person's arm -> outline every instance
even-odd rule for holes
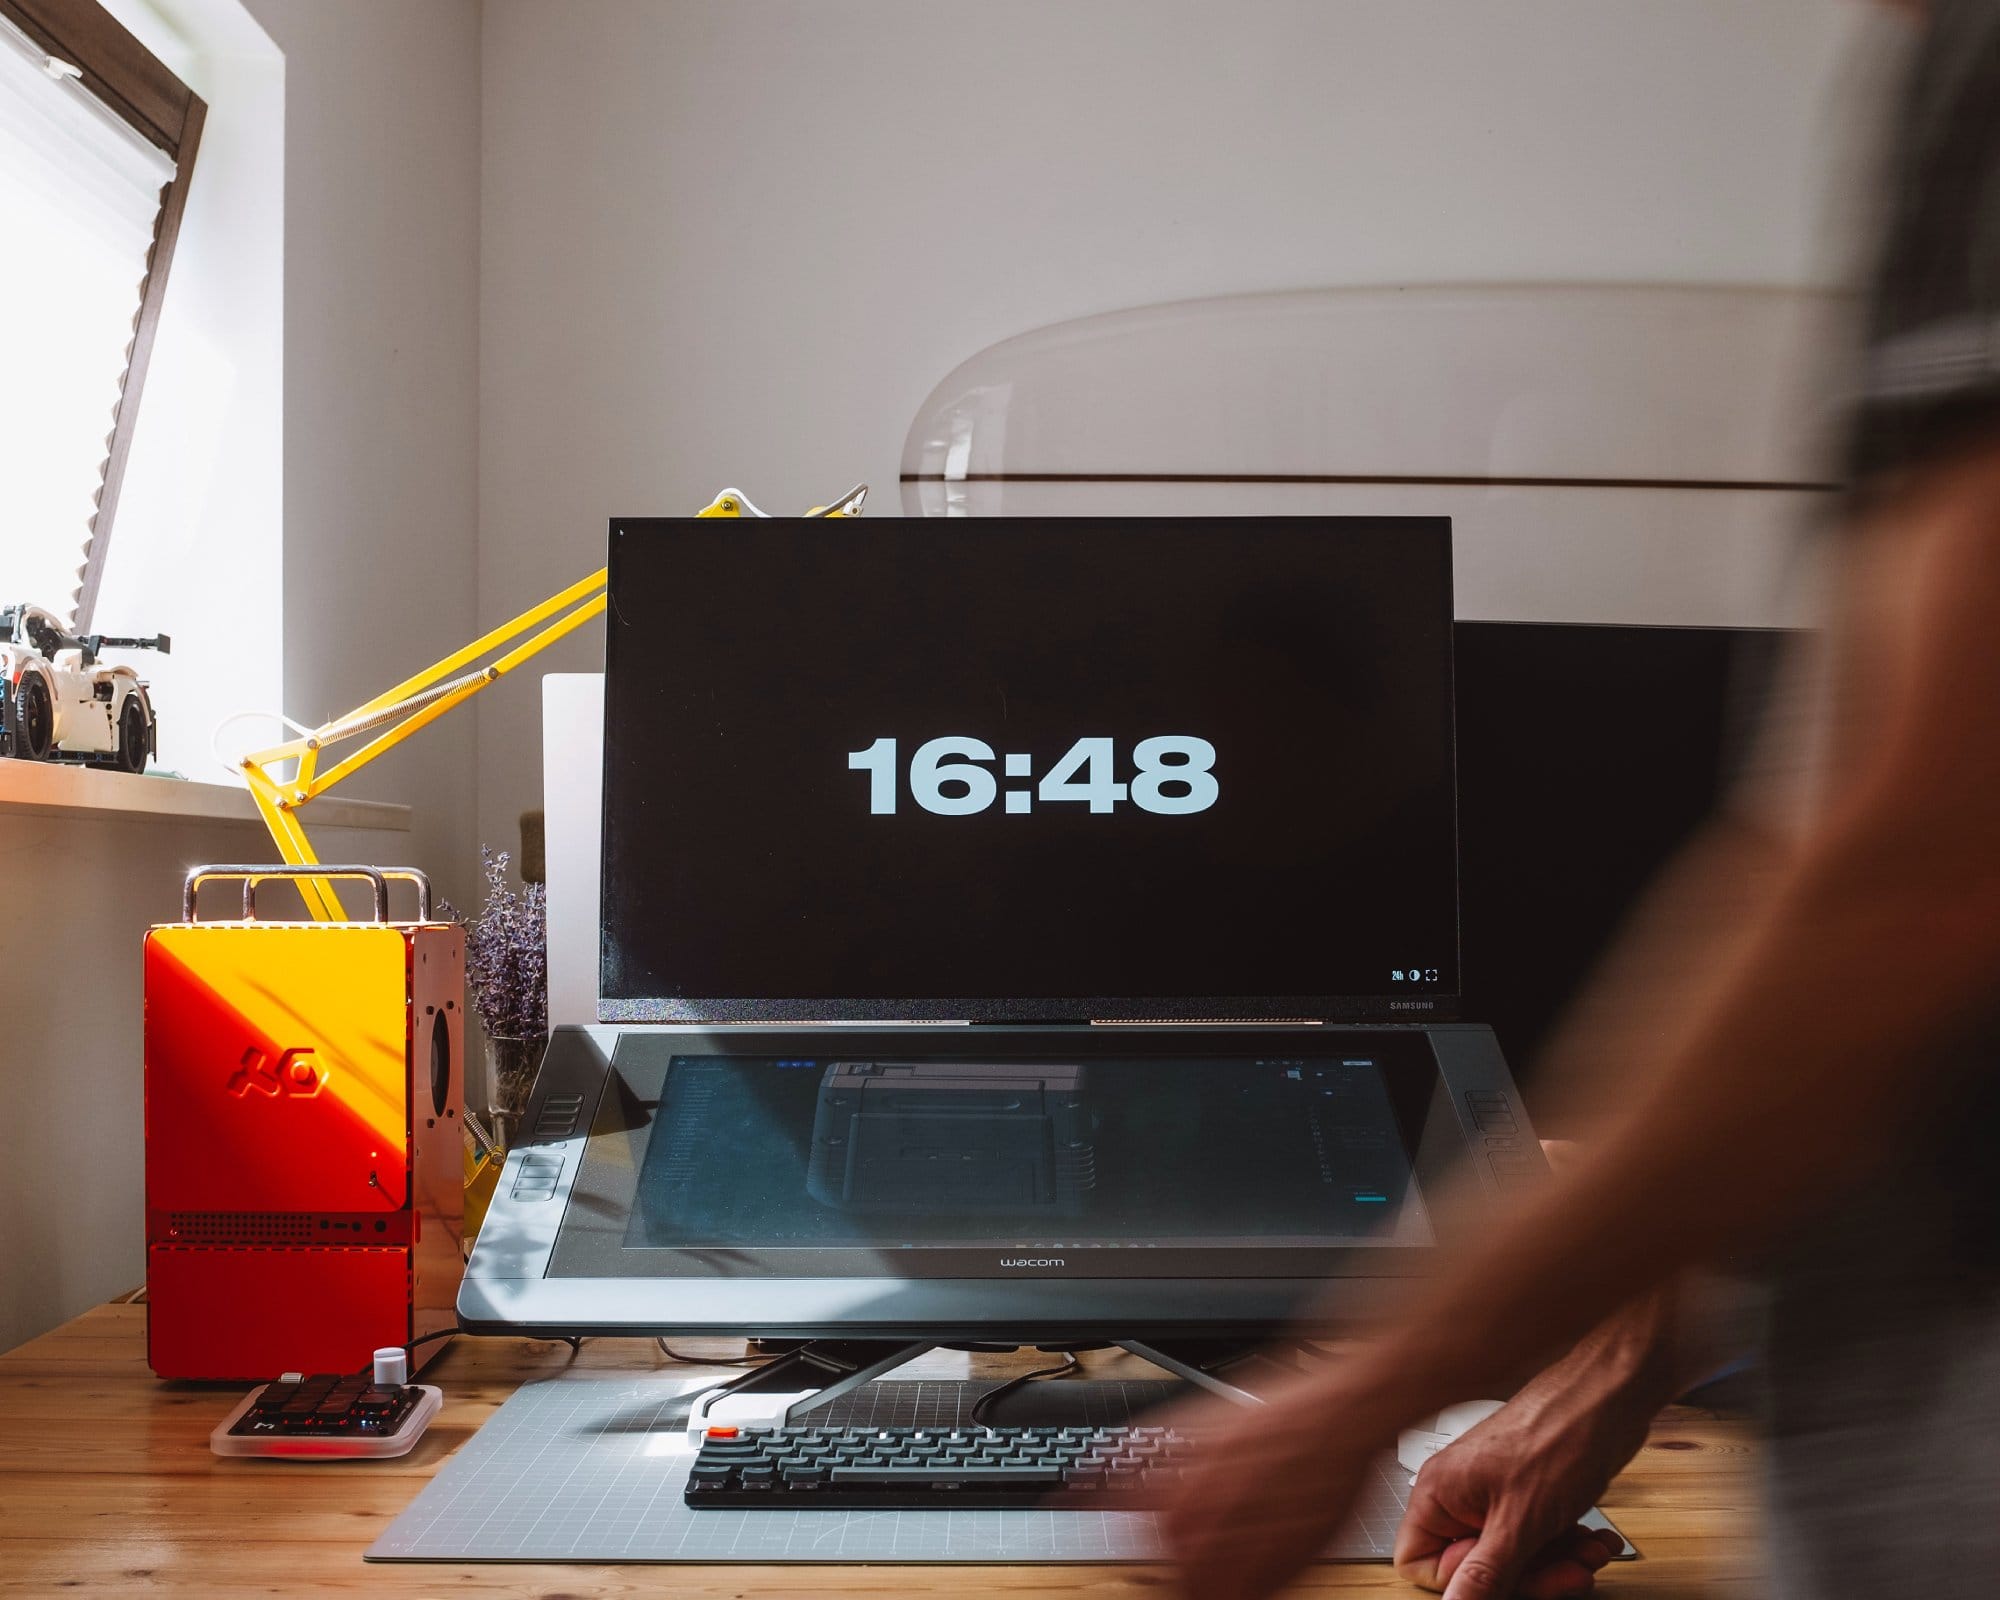
[[[1688,1266],[1760,1243],[1863,1176],[1953,1063],[1945,1041],[2000,990],[2000,576],[2000,451],[1960,467],[1904,511],[1893,558],[1870,571],[1877,588],[1860,620],[1874,697],[1846,785],[1731,952],[1732,966],[1708,1010],[1630,1113],[1560,1187],[1467,1259],[1413,1313],[1394,1382],[1415,1392],[1475,1393],[1482,1378],[1576,1337],[1626,1299]]]
[[[1410,1418],[1486,1388],[1577,1339],[1623,1304],[1688,1267],[1764,1241],[1861,1177],[1889,1136],[1940,1081],[1946,1035],[1993,995],[2000,956],[2000,622],[2000,451],[1935,474],[1871,543],[1890,552],[1849,631],[1869,672],[1866,718],[1833,807],[1790,859],[1767,904],[1718,947],[1729,953],[1704,1013],[1651,1074],[1650,1088],[1578,1168],[1423,1291],[1390,1331],[1318,1385],[1292,1392],[1280,1441],[1304,1446],[1245,1481],[1240,1462],[1196,1473],[1168,1526],[1192,1592],[1214,1597],[1264,1595],[1299,1568],[1349,1504],[1369,1461]],[[1451,1600],[1497,1598],[1513,1580],[1476,1548],[1452,1578]]]
[[[1650,1421],[1681,1387],[1685,1374],[1676,1287],[1641,1297],[1585,1336],[1570,1352],[1532,1379],[1505,1406],[1424,1464],[1412,1487],[1394,1548],[1397,1574],[1426,1589],[1442,1590],[1474,1551],[1514,1577],[1518,1593],[1530,1600],[1565,1600],[1590,1592],[1596,1572],[1623,1548],[1617,1535],[1583,1526],[1580,1520],[1644,1442]]]
[[[1533,1061],[1532,1095],[1538,1129],[1566,1139],[1584,1138],[1620,1108],[1616,1097],[1631,1086],[1631,1063],[1657,1059],[1684,1046],[1742,956],[1726,944],[1749,939],[1756,911],[1783,878],[1788,844],[1775,804],[1765,792],[1744,784],[1655,877]]]
[[[1396,1571],[1423,1589],[1443,1589],[1473,1549],[1517,1577],[1518,1592],[1529,1600],[1591,1593],[1596,1571],[1616,1556],[1623,1542],[1580,1521],[1643,1443],[1650,1422],[1674,1396],[1747,1350],[1742,1284],[1695,1273],[1620,1308],[1513,1395],[1500,1411],[1429,1461],[1409,1498],[1396,1540]],[[1535,1060],[1537,1121],[1579,1133],[1604,1120],[1608,1097],[1629,1078],[1626,1064],[1669,1052],[1685,1042],[1734,967],[1733,953],[1719,940],[1748,938],[1754,909],[1780,879],[1805,776],[1796,717],[1824,691],[1824,652],[1795,646],[1766,707],[1766,737],[1722,808],[1657,876]],[[1570,1140],[1542,1141],[1556,1172],[1573,1170],[1581,1150]]]
[[[1428,1460],[1412,1488],[1395,1542],[1397,1573],[1424,1589],[1442,1590],[1474,1548],[1515,1578],[1524,1600],[1572,1600],[1592,1591],[1596,1571],[1618,1555],[1624,1543],[1614,1532],[1586,1527],[1581,1520],[1644,1442],[1651,1421],[1669,1401],[1747,1348],[1740,1285],[1692,1273],[1621,1308],[1515,1393],[1499,1411]],[[1565,1173],[1581,1156],[1576,1145],[1543,1141],[1552,1168]]]

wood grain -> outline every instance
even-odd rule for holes
[[[1167,1573],[1139,1567],[704,1567],[509,1565],[364,1565],[360,1554],[438,1467],[524,1380],[564,1369],[637,1370],[671,1367],[646,1341],[589,1340],[575,1357],[566,1346],[537,1341],[459,1339],[422,1374],[445,1389],[446,1408],[410,1457],[379,1463],[301,1464],[217,1459],[205,1437],[241,1394],[240,1386],[158,1382],[144,1366],[144,1306],[105,1305],[0,1358],[0,1595],[90,1592],[232,1597],[297,1592],[539,1597],[677,1594],[699,1600],[800,1600],[897,1595],[1170,1596]],[[1603,1507],[1645,1554],[1601,1580],[1601,1593],[1643,1600],[1751,1600],[1765,1593],[1756,1534],[1759,1490],[1754,1436],[1747,1424],[1680,1408],[1662,1417],[1648,1446],[1607,1495]],[[1383,1566],[1325,1566],[1308,1575],[1297,1594],[1411,1595]],[[940,1354],[925,1359],[934,1375],[1000,1377],[1037,1358]],[[1156,1376],[1129,1356],[1087,1357],[1100,1376]],[[735,1354],[727,1343],[687,1341],[689,1354]]]

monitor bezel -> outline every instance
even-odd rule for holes
[[[1445,722],[1451,791],[1452,943],[1453,988],[1414,993],[1349,995],[1232,995],[1220,994],[909,997],[905,996],[775,997],[751,996],[613,996],[604,992],[613,957],[608,930],[600,945],[597,1017],[603,1023],[810,1025],[823,1022],[1060,1024],[1106,1022],[1151,1023],[1458,1021],[1462,1016],[1463,966],[1457,771],[1454,554],[1451,517],[1411,515],[1241,517],[984,518],[983,529],[1006,523],[1055,520],[1190,525],[1251,521],[1332,529],[1387,526],[1440,541],[1444,578],[1439,632],[1445,648]],[[606,626],[601,839],[609,841],[617,730],[610,687],[616,629]],[[610,520],[606,571],[610,613],[616,615],[622,535],[696,525],[695,518],[615,517]],[[601,846],[599,872],[610,873],[610,850]],[[762,519],[797,524],[805,519]]]

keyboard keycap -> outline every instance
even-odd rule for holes
[[[1023,1487],[1034,1486],[1059,1487],[1062,1481],[1060,1473],[1048,1467],[1035,1465],[977,1466],[938,1468],[927,1465],[892,1465],[880,1467],[845,1467],[833,1469],[833,1482],[837,1484],[880,1484],[899,1485],[917,1482],[938,1484],[955,1483],[998,1483]]]

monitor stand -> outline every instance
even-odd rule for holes
[[[769,1425],[802,1426],[815,1411],[898,1369],[933,1349],[953,1347],[942,1340],[821,1339],[803,1342],[701,1395],[689,1417],[691,1430],[708,1427],[719,1402],[770,1397]],[[1224,1340],[1169,1340],[1108,1341],[1204,1392],[1245,1407],[1266,1404],[1244,1381],[1273,1380],[1311,1370],[1314,1348],[1298,1341],[1254,1343]],[[1098,1344],[1053,1344],[1035,1347],[1052,1353],[1106,1347]],[[739,1405],[729,1407],[730,1421],[748,1421]]]

